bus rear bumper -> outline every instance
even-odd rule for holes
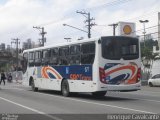
[[[118,91],[123,92],[136,91],[141,89],[141,82],[139,82],[135,84],[125,85],[127,84],[123,85],[107,85],[100,88],[104,91]]]

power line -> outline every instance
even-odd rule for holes
[[[87,8],[85,9],[88,10],[92,11],[97,9],[100,8],[108,6],[114,6],[119,5],[130,1],[132,0],[117,0],[110,2],[99,5],[93,7]]]
[[[113,6],[124,3],[131,1],[133,0],[116,0],[111,2],[110,2],[97,6],[89,8],[89,10],[92,9],[94,9],[98,7],[107,6],[111,6],[115,5]],[[61,19],[48,22],[37,25],[40,26],[46,26],[52,24],[56,24],[69,18],[64,17],[62,18]]]
[[[156,27],[160,26],[159,25],[156,25],[152,26],[145,28],[146,29],[150,29]],[[130,33],[134,33],[144,30],[145,29],[140,29],[132,32]],[[121,34],[124,35],[126,34]],[[158,33],[158,32],[157,31],[157,33]]]
[[[151,38],[154,40],[158,40],[160,37],[153,37],[155,38]]]
[[[157,36],[159,32],[155,32],[151,33],[147,33],[152,35],[154,34],[157,34]],[[138,35],[141,36],[145,36],[143,35]]]

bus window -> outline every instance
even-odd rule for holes
[[[35,66],[40,66],[41,64],[41,51],[35,51]]]
[[[42,53],[42,65],[48,65],[50,56],[50,50],[43,50]]]
[[[119,47],[119,44],[117,40],[115,39],[108,39],[106,40],[102,40],[102,47],[103,51],[102,49],[102,54],[104,58],[116,60],[120,59],[120,51],[118,45]]]
[[[81,64],[93,64],[95,56],[95,43],[85,43],[87,44],[82,44],[81,47]]]
[[[138,43],[138,39],[134,38],[122,37],[113,38],[109,37],[111,38],[104,38],[106,37],[102,38],[102,54],[103,58],[104,58],[112,60],[120,60],[122,57],[124,60],[128,60],[137,59],[139,56]]]
[[[123,57],[123,59],[127,60],[136,59],[139,57],[138,41],[139,40],[131,40],[133,39],[126,41],[127,42],[120,44],[122,45],[121,49],[122,53],[121,53]]]
[[[27,69],[28,61],[28,53],[24,53],[23,56],[22,65],[22,69],[23,73],[25,73]]]
[[[50,57],[51,55],[49,62],[50,65],[58,65],[58,60],[59,52],[58,48],[53,48],[50,50],[51,54]]]
[[[29,65],[30,67],[34,66],[34,52],[29,52]]]
[[[80,45],[72,45],[74,46],[70,46],[70,54],[73,55],[80,54]]]
[[[80,45],[72,45],[74,46],[70,46],[70,60],[69,61],[71,65],[74,64],[80,64]]]
[[[69,59],[68,61],[69,55],[69,47],[61,47],[63,48],[59,48],[59,65],[68,65]]]

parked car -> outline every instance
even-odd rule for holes
[[[151,87],[156,86],[160,86],[160,74],[157,74],[155,75],[148,80],[148,85]]]

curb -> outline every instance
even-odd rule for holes
[[[12,82],[18,84],[22,84],[22,80],[12,80]]]
[[[148,86],[148,80],[142,80],[141,83],[142,86]]]

